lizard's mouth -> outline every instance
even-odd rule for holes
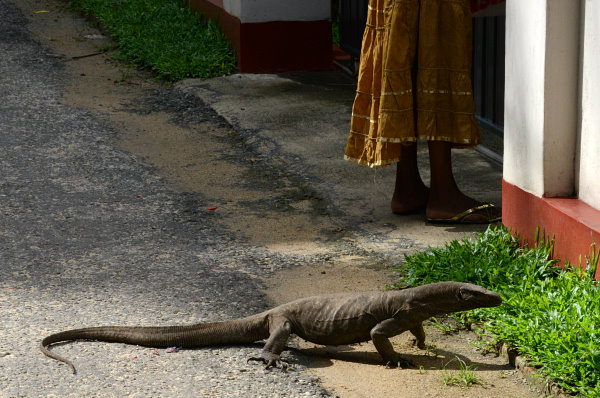
[[[503,301],[501,297],[498,294],[497,297],[492,298],[489,303],[489,307],[493,307],[501,305]]]
[[[500,295],[494,292],[489,291],[489,292],[483,301],[482,306],[489,307],[493,307],[501,305],[503,301]]]

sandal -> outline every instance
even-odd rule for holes
[[[489,224],[501,221],[502,217],[497,215],[495,204],[486,203],[476,206],[460,213],[451,218],[447,219],[434,219],[426,218],[427,222],[437,224]],[[480,214],[486,216],[487,220],[481,221],[471,221],[467,220],[467,217],[472,214]]]

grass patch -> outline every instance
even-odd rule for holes
[[[340,21],[339,16],[334,16],[331,21],[332,25],[332,43],[338,46],[340,45]]]
[[[119,52],[116,58],[151,70],[160,78],[170,81],[180,80],[186,78],[206,78],[231,74],[235,68],[235,61],[230,44],[212,20],[202,20],[199,15],[195,14],[180,1],[170,0],[72,0],[71,4],[82,11],[91,15],[101,23],[106,31],[118,44]]]
[[[339,8],[340,4],[339,0],[331,0],[331,13],[332,35],[332,40],[335,45],[340,45],[340,10]]]
[[[451,372],[446,370],[446,366],[454,360],[454,359],[447,363],[442,370],[442,380],[445,386],[460,386],[466,388],[476,384],[481,384],[475,373],[476,368],[471,365],[466,365],[466,363],[456,356],[455,358],[459,363],[459,372]]]
[[[502,306],[489,309],[477,309],[468,313],[469,317],[485,323],[485,328],[495,342],[505,342],[514,347],[539,369],[540,374],[551,379],[566,390],[588,397],[600,397],[600,293],[593,275],[598,262],[598,253],[593,249],[590,254],[587,265],[588,272],[575,269],[564,271],[555,266],[555,261],[548,259],[552,249],[552,242],[545,240],[533,248],[521,248],[518,241],[504,228],[490,228],[475,240],[466,239],[452,242],[443,248],[408,256],[399,272],[403,274],[401,285],[417,285],[447,280],[470,282],[487,287],[499,293],[505,299]]]

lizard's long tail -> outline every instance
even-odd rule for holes
[[[173,347],[192,348],[197,347],[248,343],[267,338],[269,334],[267,318],[262,313],[250,317],[228,321],[196,324],[184,326],[135,327],[123,326],[104,326],[69,330],[50,335],[43,339],[40,347],[43,354],[49,357],[66,363],[75,375],[76,371],[72,362],[50,351],[49,346],[56,343],[74,340],[91,340],[132,344],[143,346],[160,348]]]

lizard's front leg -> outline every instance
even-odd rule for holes
[[[416,366],[411,361],[403,357],[394,350],[390,341],[389,338],[402,333],[407,330],[406,326],[401,322],[393,317],[377,324],[370,332],[371,338],[378,352],[382,357],[387,366],[400,367]]]
[[[410,329],[410,331],[415,337],[414,344],[420,349],[424,349],[426,348],[425,343],[425,334],[422,323],[419,324],[419,325],[415,327]]]
[[[283,317],[278,317],[270,320],[269,330],[270,334],[264,347],[261,353],[258,357],[252,357],[247,360],[250,361],[260,361],[266,364],[266,369],[273,367],[280,367],[285,370],[289,365],[285,362],[281,361],[280,355],[284,348],[291,333],[291,324],[287,318]]]

